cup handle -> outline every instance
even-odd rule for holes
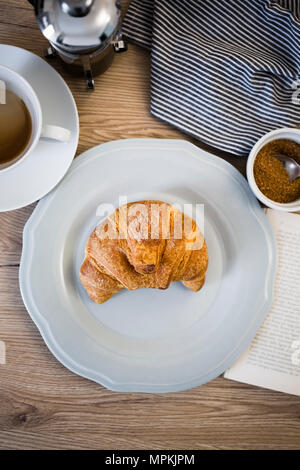
[[[67,143],[70,140],[71,134],[70,130],[66,129],[62,127],[51,125],[46,125],[42,127],[41,138],[44,138],[58,141]]]

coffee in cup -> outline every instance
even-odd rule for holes
[[[19,157],[27,148],[30,142],[32,131],[32,121],[30,113],[24,101],[15,93],[9,90],[4,90],[4,102],[0,102],[0,165],[9,163]]]

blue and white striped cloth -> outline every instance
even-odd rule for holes
[[[133,41],[152,52],[151,92],[151,112],[157,117],[202,141],[219,149],[239,155],[248,154],[255,142],[265,133],[278,127],[293,126],[300,123],[300,105],[292,99],[295,94],[295,81],[300,79],[300,0],[132,0],[123,27],[124,33]]]

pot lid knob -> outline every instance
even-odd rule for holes
[[[45,37],[53,44],[70,51],[77,52],[102,47],[117,34],[120,24],[121,11],[120,10],[120,0],[44,0],[38,2],[37,15],[38,24]]]
[[[69,14],[70,16],[77,17],[82,17],[86,16],[89,12],[94,2],[94,0],[61,0],[61,7],[63,12]]]

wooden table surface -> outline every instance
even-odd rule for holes
[[[229,381],[220,377],[204,386],[185,392],[164,395],[114,393],[67,370],[52,356],[23,306],[18,283],[18,273],[22,242],[22,230],[35,205],[23,209],[0,214],[0,341],[6,342],[7,352],[6,365],[0,365],[0,449],[215,449],[300,449],[300,398]],[[112,67],[96,81],[95,93],[86,93],[83,81],[66,75],[57,63],[53,64],[62,74],[73,92],[79,111],[81,129],[78,154],[98,144],[122,138],[150,137],[191,139],[149,115],[149,77],[150,63],[148,53],[131,44],[128,52],[117,56]],[[22,47],[41,56],[46,43],[36,25],[32,9],[25,0],[0,0],[0,42]],[[244,172],[245,159],[216,152]],[[128,0],[122,2],[127,8]]]

